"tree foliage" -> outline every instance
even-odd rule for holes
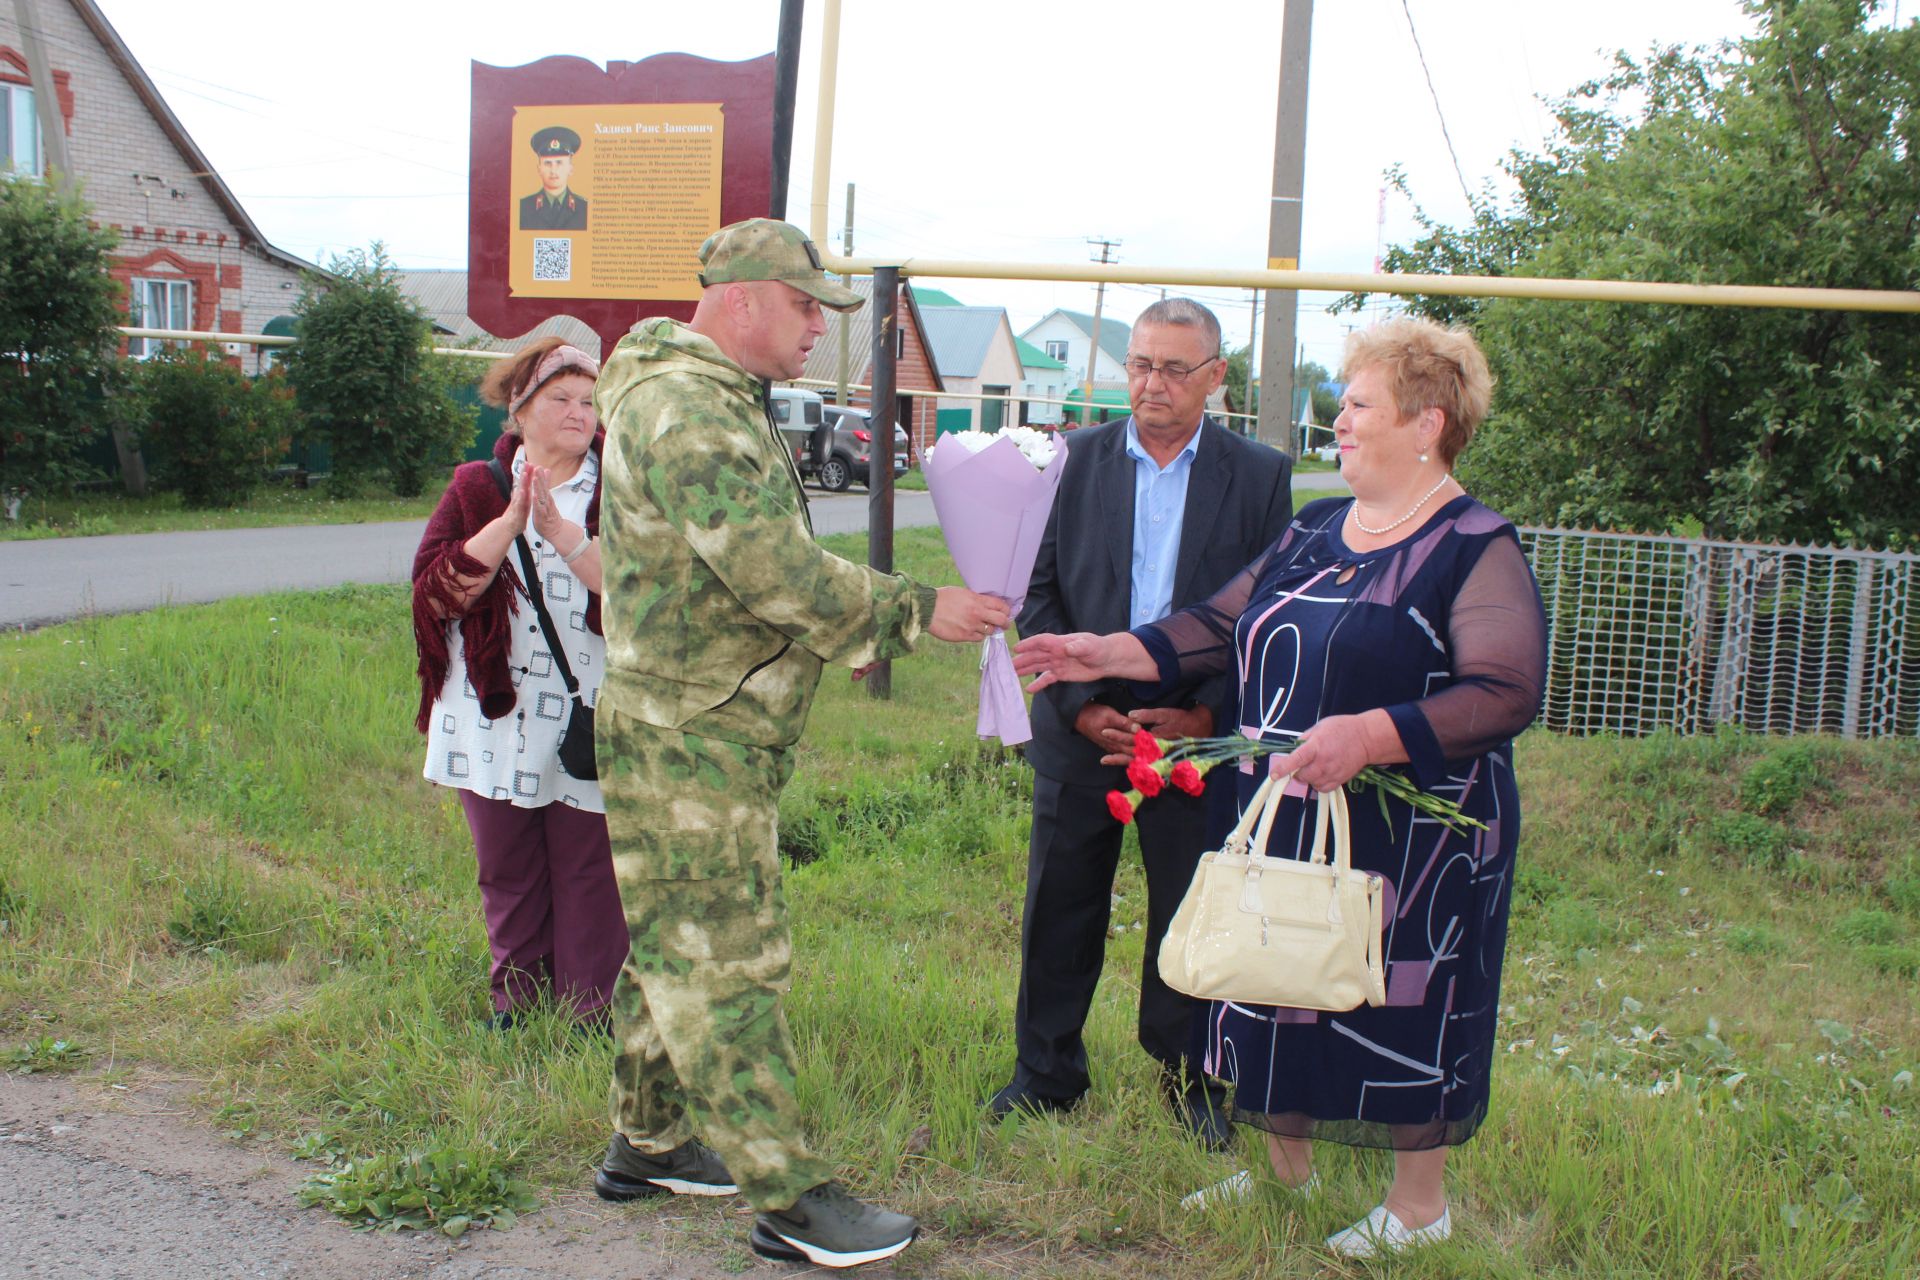
[[[1294,374],[1295,389],[1311,388],[1314,422],[1328,426],[1338,411],[1337,397],[1321,385],[1331,380],[1332,375],[1319,363],[1308,360],[1297,365]],[[1227,346],[1224,357],[1229,367],[1224,385],[1236,412],[1247,412],[1249,401],[1247,393],[1250,346]],[[1259,385],[1265,386],[1264,377]]]
[[[102,381],[109,375],[118,338],[115,327],[124,322],[122,289],[107,273],[108,253],[117,241],[111,232],[91,227],[83,202],[63,196],[37,178],[0,175],[0,490],[42,491],[64,487],[88,475],[80,454],[98,419]]]
[[[309,429],[329,446],[332,462],[329,490],[340,497],[357,493],[376,477],[384,477],[400,497],[419,494],[440,467],[454,463],[473,437],[475,414],[455,401],[450,393],[458,375],[431,354],[431,325],[425,313],[401,291],[395,270],[377,242],[371,249],[337,257],[330,263],[331,279],[309,277],[296,308],[298,341],[288,352],[287,369]]]
[[[119,396],[120,412],[150,450],[156,480],[162,487],[177,489],[188,508],[232,507],[248,498],[274,462],[285,453],[297,418],[290,389],[279,372],[254,380],[203,343],[159,354],[132,369]]]
[[[1391,271],[1915,290],[1920,275],[1920,26],[1871,26],[1883,5],[1866,0],[1777,0],[1747,5],[1757,29],[1750,38],[1709,50],[1659,49],[1643,60],[1617,54],[1613,72],[1556,104],[1557,129],[1540,153],[1513,152],[1505,166],[1517,192],[1503,208],[1484,197],[1470,226],[1453,230],[1422,217],[1423,236],[1387,255]],[[1421,297],[1414,311],[1475,327],[1498,379],[1494,413],[1462,462],[1463,479],[1482,497],[1520,521],[1665,531],[1696,522],[1713,536],[1911,547],[1920,539],[1920,318],[1910,314],[1598,304]]]

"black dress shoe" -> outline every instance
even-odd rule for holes
[[[1227,1152],[1237,1148],[1232,1125],[1227,1115],[1223,1102],[1210,1097],[1204,1091],[1186,1094],[1171,1105],[1176,1116],[1194,1139],[1210,1152]]]
[[[1063,1115],[1072,1111],[1080,1100],[1078,1096],[1068,1099],[1057,1099],[1038,1094],[1016,1083],[1010,1083],[997,1092],[986,1104],[988,1115],[997,1120],[1019,1110],[1036,1114],[1049,1113]]]

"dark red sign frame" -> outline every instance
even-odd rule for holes
[[[515,68],[472,62],[472,122],[470,152],[468,315],[485,331],[506,339],[520,336],[554,315],[570,315],[584,322],[601,336],[603,358],[638,319],[659,315],[688,320],[696,305],[693,301],[513,298],[509,287],[512,121],[517,106],[719,102],[724,114],[721,199],[721,225],[767,214],[771,190],[776,57],[772,54],[743,62],[722,62],[679,53],[656,55],[637,62],[610,62],[605,70],[585,59],[560,55]]]

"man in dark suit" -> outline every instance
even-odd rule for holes
[[[543,189],[519,201],[519,229],[524,230],[554,230],[581,231],[587,228],[588,207],[586,199],[569,189],[574,156],[582,143],[576,131],[562,126],[550,126],[536,132],[530,141],[537,159]]]
[[[1135,324],[1126,361],[1132,413],[1127,420],[1073,432],[1062,480],[1018,625],[1020,634],[1127,631],[1209,597],[1282,535],[1290,517],[1290,458],[1241,437],[1205,416],[1205,402],[1226,376],[1218,320],[1199,303],[1175,297],[1152,305]],[[991,1112],[1070,1110],[1091,1084],[1082,1030],[1101,970],[1123,830],[1105,806],[1107,791],[1127,788],[1122,767],[1139,727],[1165,739],[1232,732],[1237,722],[1235,679],[1227,674],[1142,703],[1122,682],[1054,685],[1035,697],[1027,755],[1036,772],[1016,1018],[1017,1065],[1012,1080],[987,1104]],[[1140,807],[1136,818],[1147,882],[1146,949],[1139,1008],[1138,1040],[1160,1066],[1162,1093],[1180,1121],[1211,1147],[1230,1141],[1220,1088],[1206,1081],[1189,1055],[1196,1001],[1168,989],[1157,974],[1157,950],[1204,849],[1208,800],[1169,789]],[[1210,790],[1232,787],[1226,769],[1210,778]]]

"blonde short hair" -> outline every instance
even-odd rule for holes
[[[1377,368],[1385,374],[1394,403],[1403,421],[1434,407],[1442,411],[1444,423],[1435,447],[1443,462],[1450,466],[1464,450],[1489,409],[1494,382],[1487,362],[1472,334],[1462,327],[1446,327],[1425,319],[1400,316],[1349,335],[1343,357],[1343,376],[1349,380],[1363,370]]]

